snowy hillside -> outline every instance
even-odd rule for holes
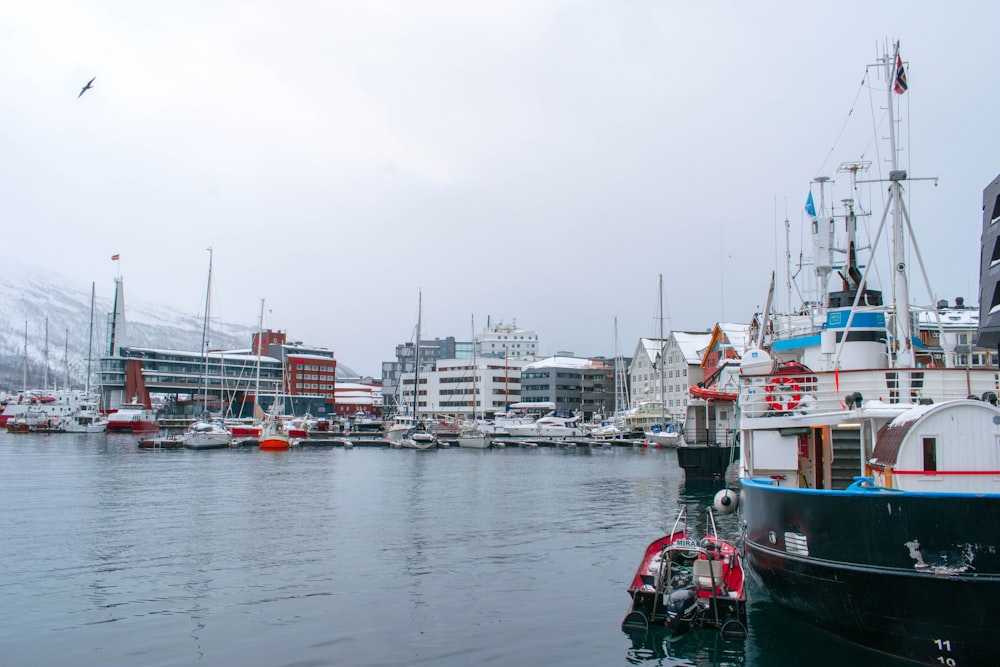
[[[71,385],[81,387],[85,384],[91,319],[91,286],[72,284],[60,275],[26,264],[17,264],[8,259],[0,278],[0,389],[17,390],[24,384],[25,347],[27,347],[27,384],[28,388],[44,386],[47,355],[48,386],[65,387],[68,373]],[[144,303],[129,298],[126,282],[126,332],[125,345],[180,350],[200,350],[204,319],[200,315],[180,311],[167,306]],[[213,320],[210,327],[210,346],[214,349],[249,349],[256,327]],[[98,297],[94,305],[92,370],[95,379],[100,357],[108,353],[108,315],[112,308],[111,299]]]

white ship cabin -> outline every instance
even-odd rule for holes
[[[868,472],[876,485],[908,491],[955,493],[1000,493],[1000,410],[986,401],[960,400],[937,405],[917,406],[903,413],[881,428],[876,435],[873,454],[868,463]],[[866,439],[871,436],[871,431],[866,431]]]
[[[765,350],[749,349],[742,357],[740,384],[741,476],[772,480],[778,486],[833,490],[847,489],[857,476],[880,475],[878,484],[905,490],[920,482],[945,490],[955,485],[968,485],[976,475],[939,472],[945,470],[1000,470],[1000,465],[986,465],[963,452],[986,447],[1000,448],[999,432],[990,419],[997,414],[998,374],[995,369],[866,367],[819,372],[790,362],[775,363]],[[936,475],[927,483],[911,471],[924,471],[924,461],[897,457],[917,456],[924,444],[890,453],[879,441],[880,429],[891,423],[900,427],[909,421],[915,422],[896,432],[898,438],[909,432],[914,439],[935,437],[936,447]]]

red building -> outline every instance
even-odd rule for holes
[[[336,361],[333,351],[325,348],[304,346],[301,341],[288,343],[286,332],[268,330],[252,335],[252,353],[265,355],[282,361],[285,374],[285,393],[292,397],[308,397],[321,399],[328,406],[327,413],[335,412]]]

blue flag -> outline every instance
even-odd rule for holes
[[[811,190],[806,201],[805,207],[805,211],[811,216],[816,218],[816,214],[812,195]]]

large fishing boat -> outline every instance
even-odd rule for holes
[[[932,665],[1000,665],[1000,643],[996,642],[993,599],[1000,590],[1000,422],[997,368],[955,364],[957,356],[942,331],[931,346],[914,335],[915,309],[909,298],[907,258],[913,257],[924,268],[902,193],[912,179],[897,164],[892,94],[906,91],[905,74],[897,46],[879,62],[888,85],[889,178],[866,181],[886,184],[885,208],[866,263],[857,262],[855,200],[843,199],[843,215],[828,214],[824,201],[825,179],[820,179],[820,207],[817,215],[810,192],[807,210],[813,218],[816,278],[827,290],[825,302],[807,304],[795,315],[771,316],[771,295],[760,317],[755,342],[743,355],[739,397],[741,446],[739,502],[748,566],[774,600],[828,631],[877,651]],[[884,305],[881,292],[868,286],[886,219],[892,221],[892,302]],[[840,261],[834,261],[833,229],[842,225],[845,234]],[[1000,264],[998,251],[983,247],[983,272]],[[857,190],[860,163],[845,168]],[[718,497],[717,505],[736,505],[732,491]],[[926,312],[936,313],[937,303],[930,294]],[[990,201],[984,218],[999,209]]]
[[[42,417],[42,421],[55,420],[70,414],[93,401],[93,397],[87,392],[78,390],[56,390],[52,391],[24,391],[15,396],[10,397],[7,403],[0,412],[0,426],[4,426],[10,421],[18,420],[25,421],[30,415]]]
[[[130,403],[122,403],[117,410],[109,415],[106,430],[110,432],[149,433],[159,431],[156,413],[153,409],[136,400]]]

